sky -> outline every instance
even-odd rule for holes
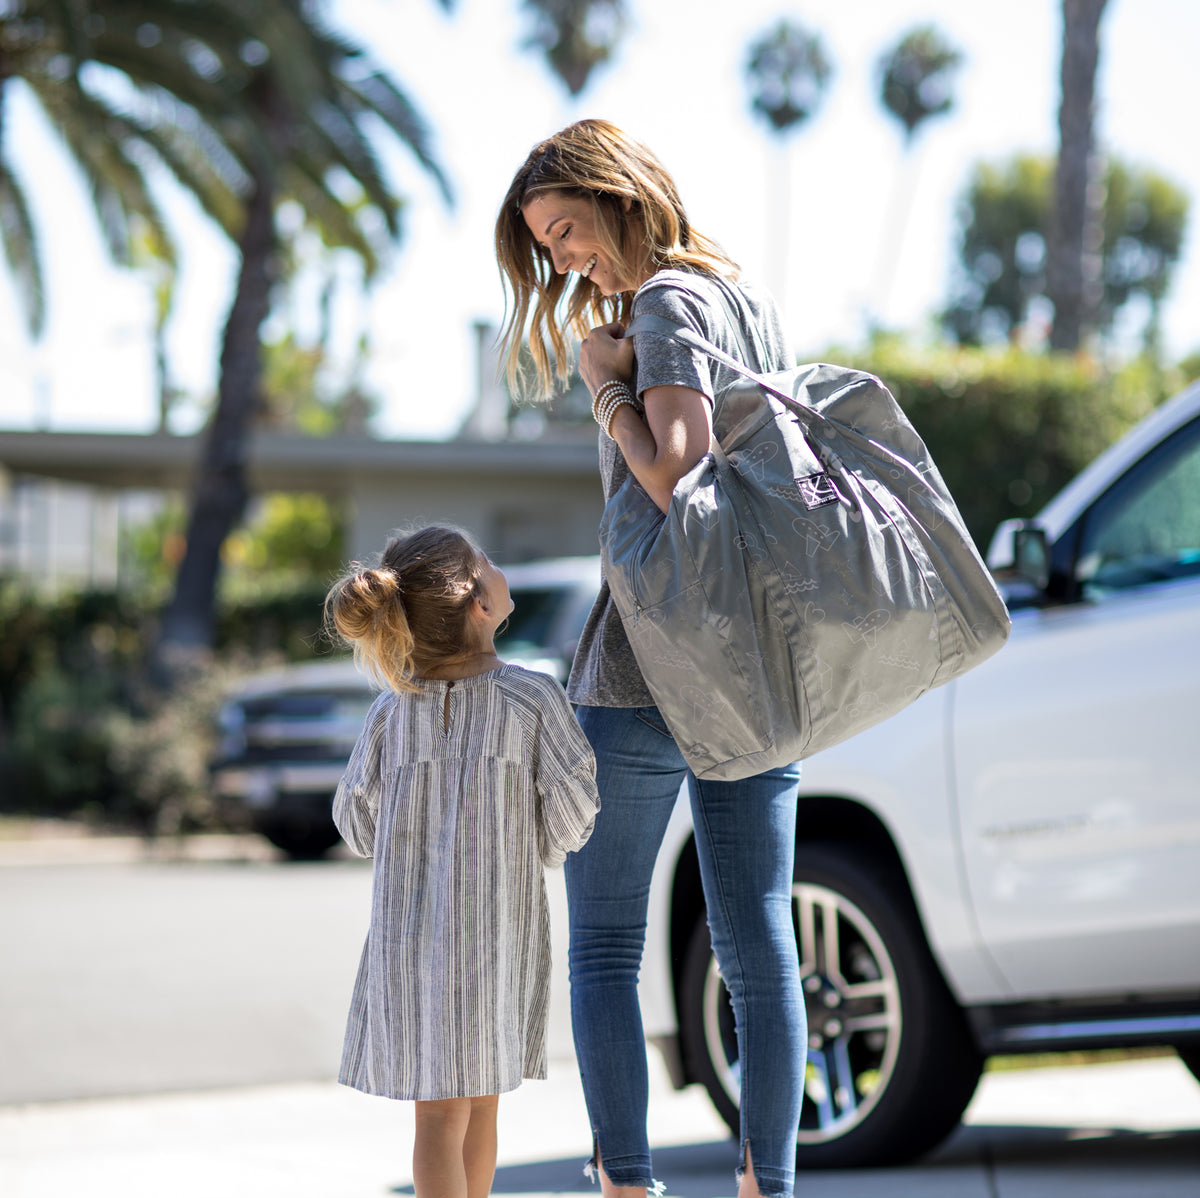
[[[1008,0],[1002,5],[943,0],[625,0],[631,21],[616,59],[595,72],[583,96],[572,100],[535,52],[520,48],[530,26],[519,0],[458,0],[449,15],[433,0],[331,0],[333,24],[372,51],[426,116],[455,195],[452,209],[408,154],[397,148],[382,155],[397,189],[406,199],[403,240],[368,290],[352,260],[339,261],[333,345],[344,362],[364,329],[371,347],[364,382],[383,402],[375,431],[390,438],[440,438],[455,434],[477,394],[476,322],[500,323],[505,301],[491,248],[495,211],[514,173],[534,143],[585,115],[610,119],[650,146],[674,175],[693,224],[723,244],[749,277],[775,291],[800,358],[859,344],[872,321],[926,339],[949,292],[956,256],[958,204],[975,163],[1056,151],[1061,12],[1059,0]],[[0,427],[150,432],[158,420],[148,281],[109,265],[82,187],[28,95],[13,87],[5,144],[32,198],[47,270],[49,329],[36,345],[26,338],[9,279],[0,269]],[[1193,208],[1184,250],[1164,312],[1164,347],[1170,358],[1200,350],[1200,154],[1192,126],[1200,105],[1200,5],[1193,0],[1110,0],[1101,28],[1096,131],[1100,148],[1165,176],[1191,196]],[[179,289],[167,339],[173,380],[193,400],[214,393],[221,330],[232,295],[236,267],[233,252],[187,197],[166,180],[161,193],[182,254]],[[785,14],[819,35],[834,69],[821,111],[782,144],[750,113],[745,71],[749,43]],[[929,121],[906,159],[898,126],[877,102],[877,62],[907,31],[930,21],[963,55],[952,115]],[[288,309],[264,330],[272,337],[292,320],[302,336],[313,334],[315,317],[302,280]],[[184,402],[171,427],[190,432],[201,409]]]

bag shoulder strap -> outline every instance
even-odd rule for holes
[[[818,409],[801,402],[788,390],[782,389],[771,377],[752,370],[690,328],[654,314],[647,313],[635,316],[625,335],[647,332],[672,338],[710,356],[762,388],[793,412],[810,418],[827,419]],[[879,387],[884,386],[873,374],[850,367],[835,367],[828,364],[810,363],[779,372],[775,379],[786,375],[793,379],[801,378],[815,382],[820,375],[825,374],[819,389],[828,396],[847,388],[868,382]]]

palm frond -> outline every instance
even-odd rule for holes
[[[356,105],[378,117],[411,151],[426,171],[435,181],[448,205],[453,205],[454,198],[450,183],[434,156],[432,149],[432,136],[428,126],[409,99],[387,76],[375,69],[359,79],[340,78],[340,85]],[[343,104],[349,106],[350,100],[344,99]]]
[[[45,298],[37,234],[23,189],[7,163],[0,158],[0,237],[30,334],[35,339],[40,337],[45,327]]]
[[[231,239],[236,238],[244,219],[244,200],[249,188],[249,176],[211,129],[183,106],[175,106],[179,121],[129,119],[136,126],[136,135],[164,164],[185,190],[192,194],[203,210]],[[224,168],[216,165],[227,158]]]
[[[161,212],[149,189],[143,168],[129,153],[132,128],[123,116],[95,97],[81,91],[66,97],[64,89],[45,86],[45,81],[39,80],[33,90],[50,120],[64,140],[86,180],[100,227],[112,259],[123,265],[132,264],[130,215],[137,213],[159,245],[159,256],[173,263],[175,254]]]
[[[362,261],[365,279],[371,279],[380,265],[379,251],[356,220],[352,211],[342,199],[331,192],[324,178],[306,170],[301,161],[292,161],[285,170],[282,182],[288,196],[294,199],[304,210],[308,219],[316,228],[327,246],[351,250]]]
[[[314,162],[312,170],[317,171],[316,162],[322,162],[326,172],[341,168],[358,185],[386,222],[390,233],[396,233],[395,212],[397,201],[384,177],[372,147],[360,126],[335,105],[313,105],[303,128],[296,139],[295,156],[303,156]]]

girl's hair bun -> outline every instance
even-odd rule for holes
[[[375,607],[391,602],[399,596],[402,590],[399,578],[394,570],[386,567],[365,567],[359,569],[352,579],[350,584],[356,596],[364,606]]]

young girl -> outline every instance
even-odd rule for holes
[[[593,756],[557,681],[499,660],[493,637],[513,607],[504,575],[456,528],[432,527],[391,539],[376,569],[356,566],[333,587],[326,600],[326,619],[385,690],[373,704],[334,800],[335,823],[353,852],[375,858],[371,919],[352,999],[339,1080],[366,1093],[417,1101],[413,1173],[417,1198],[486,1198],[495,1172],[497,1096],[528,1078],[545,1078],[550,941],[543,866],[556,866],[588,839],[598,806]]]

